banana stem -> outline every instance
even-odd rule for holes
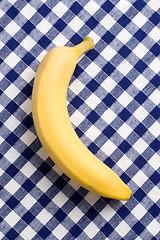
[[[88,36],[86,36],[82,42],[73,47],[74,48],[75,48],[78,54],[78,58],[79,57],[87,51],[93,49],[94,47],[94,43],[92,39]]]

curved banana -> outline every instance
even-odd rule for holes
[[[32,96],[32,111],[35,128],[39,138],[47,153],[61,170],[73,180],[88,190],[97,194],[105,197],[123,200],[128,200],[131,195],[131,191],[128,187],[118,176],[118,175],[92,154],[79,138],[74,130],[69,117],[67,106],[67,92],[69,83],[79,58],[83,53],[95,47],[91,38],[87,36],[81,43],[73,47],[66,47],[66,46],[54,48],[47,53],[40,64],[36,73]]]

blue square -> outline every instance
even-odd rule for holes
[[[38,234],[42,239],[46,239],[50,234],[51,232],[48,228],[44,226],[45,227],[41,227],[43,228],[38,232]]]
[[[46,207],[51,200],[46,194],[43,194],[38,200],[39,203],[44,207]]]
[[[126,153],[128,151],[130,151],[128,150],[132,148],[132,146],[125,140],[119,145],[119,149],[124,153]]]
[[[29,147],[28,147],[22,152],[22,156],[28,160],[29,160],[34,156],[35,152]]]
[[[11,38],[6,44],[9,49],[13,51],[19,44],[14,38]]]
[[[156,74],[151,80],[150,82],[157,88],[160,86],[160,76]]]
[[[160,54],[160,45],[156,43],[154,45],[150,50],[156,57]]]
[[[11,228],[6,235],[5,235],[8,240],[12,240],[16,239],[19,234],[12,228]]]
[[[155,25],[158,25],[160,21],[160,15],[156,12],[154,12],[152,16],[151,16],[149,20]]]
[[[131,20],[125,15],[123,13],[122,17],[118,20],[118,22],[122,27],[126,27]]]
[[[84,133],[77,127],[76,126],[75,131],[79,138],[81,138],[82,137]]]
[[[114,8],[114,4],[113,4],[108,0],[109,1],[105,1],[103,5],[100,7],[108,13]]]
[[[70,232],[73,236],[74,237],[76,238],[80,235],[83,230],[76,224],[71,228]]]
[[[123,109],[120,113],[119,116],[123,121],[127,121],[130,117],[132,115],[127,109]]]
[[[145,227],[139,220],[132,228],[133,231],[138,235],[140,235],[143,231],[145,228]]]
[[[108,44],[113,41],[113,40],[115,37],[111,32],[107,31],[102,38],[107,44]]]
[[[141,60],[139,60],[134,67],[138,72],[142,73],[148,66]]]
[[[28,34],[36,27],[28,20],[23,26],[22,29]]]
[[[30,224],[33,220],[35,217],[30,211],[28,211],[23,215],[22,219],[28,224]]]
[[[109,107],[117,100],[109,93],[107,95],[102,101]]]
[[[97,212],[95,208],[91,207],[86,213],[85,215],[92,221],[99,213]]]
[[[51,9],[46,6],[48,5],[43,4],[38,10],[39,13],[44,17],[46,17],[49,13],[51,10]]]
[[[12,210],[19,204],[19,201],[13,196],[12,195],[6,203]]]
[[[115,67],[109,62],[101,69],[109,76],[112,74],[115,69]]]
[[[89,28],[94,29],[98,24],[98,22],[93,16],[90,18],[89,19],[86,23],[86,24]]]
[[[94,49],[90,50],[87,54],[87,56],[91,61],[92,59],[92,61],[96,59],[99,54],[98,51],[97,51]]]
[[[12,133],[10,134],[9,135],[6,139],[7,142],[12,146],[20,139],[13,133]]]
[[[23,188],[28,192],[30,192],[35,186],[35,184],[29,179],[27,179],[22,185]]]
[[[143,135],[147,130],[147,129],[141,122],[134,130],[141,138]]]
[[[100,117],[93,109],[91,112],[87,117],[87,118],[93,125]]]
[[[75,2],[74,2],[72,6],[71,5],[70,9],[75,15],[79,15],[78,14],[83,8],[77,1]]]
[[[124,77],[118,84],[125,90],[132,84],[130,80],[126,77]]]
[[[148,210],[151,215],[155,218],[160,214],[160,209],[156,204],[152,204],[154,205]]]
[[[59,209],[54,216],[54,218],[58,220],[60,223],[65,219],[67,215],[63,210]]]
[[[78,96],[74,96],[76,97],[71,101],[71,105],[72,105],[77,109],[85,102]]]
[[[82,202],[83,196],[81,195],[77,192],[76,192],[71,196],[70,201],[71,201],[76,205],[78,205],[80,202],[81,200]]]
[[[54,187],[55,185],[60,191],[65,185],[66,187],[67,181],[65,179],[60,176],[54,183]]]
[[[95,154],[99,151],[99,147],[94,143],[92,142],[88,147],[89,150],[94,154]]]
[[[12,5],[6,13],[11,19],[13,19],[18,15],[19,11],[16,9],[18,8],[16,8]]]
[[[119,177],[121,178],[123,182],[127,184],[131,179],[125,172]]]
[[[144,165],[147,163],[145,159],[140,155],[141,156],[139,156],[135,159],[134,163],[140,170],[143,166],[144,168]]]
[[[6,108],[12,115],[19,107],[15,102],[11,100],[11,101],[6,107]]]
[[[130,213],[130,212],[127,207],[126,208],[124,204],[117,212],[119,216],[123,219],[125,219]]]
[[[143,7],[144,8],[146,4],[143,0],[137,0],[134,4],[133,2],[133,6],[138,10],[141,11]]]
[[[22,59],[27,65],[30,65],[35,59],[35,58],[32,54],[28,52]]]
[[[98,82],[93,79],[85,86],[92,92],[93,92],[100,86]]]
[[[141,189],[139,188],[134,194],[135,199],[139,202],[141,202],[144,197],[146,196],[145,192]]]
[[[30,97],[32,95],[32,91],[33,87],[29,84],[27,84],[22,90],[23,93],[28,97]]]
[[[74,45],[78,44],[83,41],[83,40],[82,36],[81,38],[79,34],[76,33],[71,37],[70,42]]]
[[[77,78],[84,70],[77,64],[74,72],[73,75]]]
[[[57,30],[61,32],[67,25],[62,19],[58,19],[58,20],[54,25],[54,26]]]
[[[7,77],[9,81],[13,83],[19,76],[17,72],[16,73],[13,69],[10,71],[9,72],[6,76],[6,79]]]
[[[114,231],[114,229],[110,224],[108,221],[103,227],[101,230],[103,234],[107,237]]]
[[[144,103],[145,100],[146,102],[147,97],[143,92],[139,92],[135,97],[134,99],[140,104]]]
[[[149,179],[156,185],[158,184],[160,179],[159,178],[159,174],[156,170],[150,177]]]
[[[45,36],[43,36],[38,42],[39,45],[44,48],[44,49],[48,47],[48,46],[51,42],[51,40]]]
[[[44,175],[46,175],[52,168],[50,165],[45,162],[43,162],[40,166],[39,168],[38,166],[38,170]]]
[[[126,58],[131,52],[131,51],[128,47],[124,45],[119,51],[118,53],[124,58]]]
[[[160,141],[157,139],[155,139],[150,145],[151,148],[156,152],[158,152],[160,149]]]
[[[160,118],[160,109],[157,105],[150,113],[156,120],[159,118]]]
[[[28,130],[32,125],[33,127],[33,120],[29,115],[23,119],[22,123]]]
[[[103,131],[103,133],[108,139],[111,138],[116,131],[110,126],[107,126]]]
[[[140,42],[148,35],[142,30],[140,28],[134,35],[135,38]]]

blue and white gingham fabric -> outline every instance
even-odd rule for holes
[[[106,240],[160,240],[160,234],[160,0],[82,0],[76,1],[70,0],[0,0],[0,7],[0,240],[11,240],[38,240],[42,239],[51,240],[61,239],[66,240]],[[116,172],[131,189],[133,194],[129,201],[118,201],[97,196],[82,188],[63,174],[45,152],[36,134],[33,124],[31,109],[31,100],[32,88],[36,70],[44,55],[53,47],[63,45],[72,46],[79,43],[87,34],[95,41],[95,49],[88,52],[79,61],[69,86],[67,99],[69,115],[76,132],[82,141],[92,153]]]

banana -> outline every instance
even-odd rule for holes
[[[95,156],[89,150],[78,137],[71,123],[68,112],[67,105],[67,92],[69,83],[76,66],[78,60],[81,55],[87,51],[94,48],[94,41],[87,35],[81,43],[72,47],[65,46],[52,48],[45,56],[38,67],[34,81],[32,96],[32,112],[35,128],[38,136],[45,150],[58,167],[70,178],[86,189],[94,193],[104,197],[122,200],[128,200],[132,193],[128,186],[123,182],[117,174]]]

